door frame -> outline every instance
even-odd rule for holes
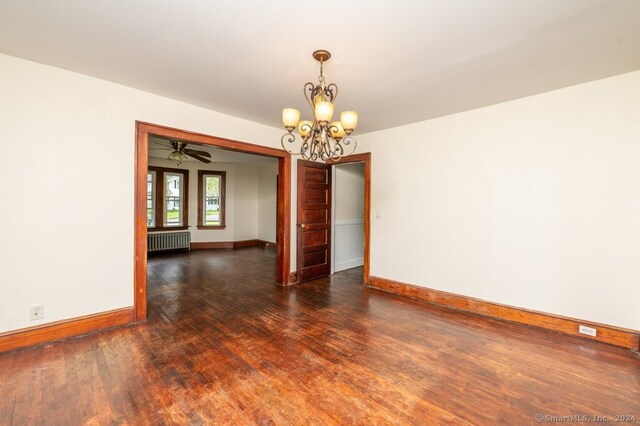
[[[332,165],[350,163],[364,163],[365,167],[364,173],[365,177],[364,200],[364,281],[362,285],[369,286],[370,282],[370,238],[371,216],[371,152],[345,156],[338,160],[329,160],[325,163]],[[332,228],[334,225],[332,222]]]
[[[282,285],[291,285],[290,270],[291,194],[291,155],[284,150],[222,138],[140,121],[136,121],[134,191],[134,317],[136,321],[144,321],[147,316],[147,225],[146,210],[148,158],[148,139],[150,134],[213,146],[228,150],[277,158],[279,164],[277,190],[277,230],[276,235],[277,257],[277,266],[276,281]]]

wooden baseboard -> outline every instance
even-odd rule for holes
[[[234,248],[233,246],[234,242],[191,242],[190,246],[191,250],[208,249],[230,249]]]
[[[3,352],[24,348],[71,337],[78,336],[132,323],[134,320],[134,311],[132,307],[124,308],[50,323],[32,327],[0,333],[0,353]]]
[[[261,247],[276,248],[276,244],[271,242],[266,241],[257,239],[250,240],[246,240],[231,242],[191,242],[191,250],[208,249],[233,249],[251,247]]]
[[[233,242],[233,248],[240,248],[253,247],[260,246],[260,240],[256,239],[251,239],[253,240],[249,240],[237,241]]]
[[[383,278],[371,276],[369,287],[404,296],[425,301],[479,315],[540,328],[597,341],[633,350],[640,350],[640,331],[597,323],[541,312],[534,311],[490,302],[478,299],[391,280]],[[579,333],[578,329],[580,325],[594,328],[598,331],[595,337]]]

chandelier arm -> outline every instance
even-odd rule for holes
[[[336,142],[335,152],[334,150],[333,152],[333,156],[332,154],[331,159],[335,161],[339,161],[344,155],[344,148],[343,148],[341,143],[340,142]]]
[[[306,159],[310,161],[314,161],[315,145],[315,141],[311,141],[310,145],[309,143],[309,148],[307,153],[307,157]]]
[[[338,127],[338,126],[331,124],[333,125],[329,125],[327,129],[328,133],[335,142],[340,142],[336,140],[335,140],[333,136],[333,133],[337,133],[341,130]]]
[[[334,153],[336,148],[337,142],[333,137],[329,136],[328,136],[325,144],[324,145],[324,152],[329,158],[333,156]],[[332,147],[332,143],[333,141],[333,145]]]
[[[314,129],[308,136],[305,142],[304,156],[303,159],[311,161],[313,161],[313,156],[315,148],[315,144],[317,139],[317,131]]]
[[[308,103],[311,108],[313,115],[314,118],[315,116],[315,111],[312,99],[311,100],[311,95],[315,89],[315,85],[311,82],[307,82],[303,87],[303,93]],[[308,90],[309,94],[307,92]]]
[[[338,153],[342,152],[338,150],[336,150],[331,157],[330,157],[325,161],[339,162],[342,158],[343,155]]]
[[[331,83],[326,87],[325,92],[330,98],[332,103],[333,102],[334,102],[338,95],[338,87],[335,83]],[[334,94],[334,90],[335,88],[335,92]]]
[[[314,133],[314,127],[311,125],[304,123],[305,124],[300,125],[299,130],[302,132],[309,132],[307,138]]]
[[[331,136],[328,130],[325,130],[324,137],[320,142],[319,144],[318,151],[320,155],[321,153],[321,158],[323,158],[323,154],[330,151],[331,146],[330,143]]]
[[[308,160],[309,158],[306,152],[309,146],[308,138],[306,139],[305,139],[301,147],[301,151],[300,154],[304,160]]]
[[[342,139],[342,143],[345,145],[349,145],[352,143],[354,144],[354,148],[355,150],[355,145],[357,145],[357,140],[352,136],[346,136]]]
[[[312,144],[311,151],[311,157],[310,157],[312,161],[316,161],[318,159],[319,153],[318,155],[320,141],[319,139],[315,139]]]
[[[323,159],[328,151],[328,147],[329,143],[328,141],[324,141],[319,147],[318,153],[320,158]]]
[[[291,144],[295,143],[296,139],[295,135],[290,133],[285,133],[281,138],[281,144],[284,150],[290,154],[293,155],[301,155],[302,153],[302,148],[301,146],[300,152],[295,152],[289,149],[285,146],[285,142]]]
[[[347,136],[341,140],[342,144],[346,146],[353,144],[353,147],[348,155],[350,155],[354,153],[357,147],[357,139],[351,136]]]

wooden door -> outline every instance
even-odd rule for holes
[[[298,283],[329,275],[330,271],[331,236],[331,165],[303,160],[298,160],[297,213],[297,273]]]

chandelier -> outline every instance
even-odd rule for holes
[[[335,83],[327,84],[323,73],[323,64],[332,56],[327,50],[318,50],[313,52],[313,56],[320,64],[320,74],[318,78],[318,85],[308,81],[304,86],[303,90],[305,97],[311,108],[314,120],[300,120],[300,111],[293,108],[284,108],[282,114],[283,125],[287,131],[281,138],[281,144],[286,151],[293,155],[301,155],[303,159],[314,161],[319,159],[324,161],[331,160],[337,160],[344,156],[346,148],[351,148],[349,154],[356,150],[357,141],[351,135],[357,126],[358,114],[354,111],[345,111],[341,113],[339,121],[331,121],[334,113],[334,102],[338,94],[338,87]],[[298,140],[293,132],[296,128],[301,139],[299,151],[293,151],[286,146],[293,147]]]

